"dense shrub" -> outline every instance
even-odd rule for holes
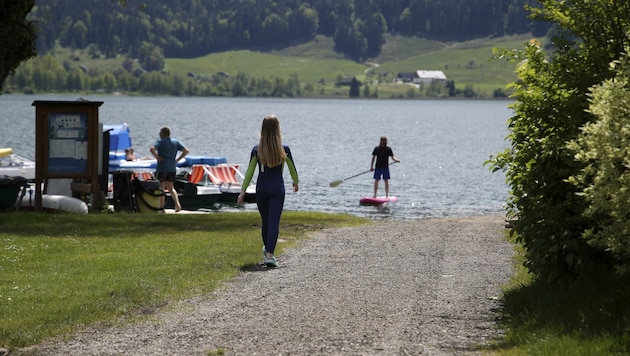
[[[508,137],[512,147],[494,158],[494,168],[505,170],[510,192],[508,199],[508,216],[516,220],[512,232],[517,241],[525,247],[526,259],[525,264],[529,271],[548,281],[557,281],[580,274],[585,269],[593,251],[579,238],[588,224],[583,218],[584,199],[576,194],[577,188],[566,181],[570,174],[579,169],[571,151],[566,147],[566,143],[577,135],[580,127],[587,119],[585,94],[558,80],[557,66],[552,65],[537,42],[532,41],[523,52],[518,54],[522,60],[517,69],[520,81],[514,84],[517,101],[512,107],[516,115],[507,122],[510,130]]]
[[[510,148],[491,159],[493,169],[505,171],[510,191],[508,202],[508,216],[515,220],[513,235],[525,248],[527,268],[541,280],[558,283],[584,276],[594,271],[607,270],[609,266],[609,252],[582,237],[590,232],[598,233],[608,221],[590,213],[590,203],[581,188],[570,182],[570,177],[579,175],[588,163],[575,158],[575,146],[569,147],[581,132],[581,128],[597,118],[588,109],[589,88],[615,76],[608,63],[620,58],[625,46],[630,45],[630,2],[603,2],[584,0],[540,0],[541,8],[530,9],[535,17],[554,23],[555,32],[547,52],[536,39],[529,42],[523,50],[498,52],[500,55],[520,63],[517,67],[518,81],[513,84],[516,103],[512,106],[516,114],[508,121]]]
[[[630,201],[630,63],[627,58],[617,63],[618,73],[615,77],[595,87],[592,92],[590,111],[598,120],[586,124],[578,138],[568,146],[576,151],[576,159],[585,165],[580,173],[570,178],[570,181],[580,189],[588,204],[584,215],[595,220],[595,225],[586,230],[583,237],[588,244],[596,248],[608,257],[618,270],[626,272],[630,260]]]

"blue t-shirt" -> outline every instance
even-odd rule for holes
[[[161,138],[155,142],[154,147],[156,147],[157,152],[158,156],[163,158],[163,160],[158,162],[156,172],[176,172],[176,161],[175,161],[178,151],[183,151],[185,147],[181,142],[176,139],[172,138]]]

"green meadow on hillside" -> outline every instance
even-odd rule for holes
[[[298,74],[299,81],[316,84],[322,77],[326,82],[334,83],[337,72],[352,76],[363,73],[368,66],[347,60],[289,56],[243,50],[210,54],[201,58],[189,59],[166,59],[167,70],[180,75],[186,75],[190,72],[203,76],[210,76],[219,72],[235,75],[240,72],[258,78],[264,77],[269,78],[276,77],[287,78],[292,74]]]
[[[356,78],[363,83],[369,84],[371,93],[378,91],[378,98],[418,96],[421,92],[413,86],[393,82],[399,72],[412,72],[418,70],[442,70],[449,80],[453,80],[458,91],[469,87],[482,97],[492,97],[495,90],[504,90],[507,94],[506,86],[515,80],[515,63],[509,63],[503,60],[492,60],[493,48],[506,49],[522,49],[531,36],[527,35],[479,39],[466,42],[452,43],[437,42],[419,38],[385,35],[386,40],[378,57],[367,59],[363,64],[346,59],[339,53],[335,52],[332,38],[317,35],[313,40],[282,48],[255,50],[237,50],[211,54],[194,59],[165,58],[165,70],[184,78],[192,73],[202,78],[208,78],[220,72],[235,76],[240,73],[255,79],[268,79],[281,78],[286,80],[295,75],[304,86],[310,88],[303,95],[348,97],[348,87],[334,85],[340,77]],[[61,62],[70,62],[90,68],[98,68],[102,71],[120,71],[125,58],[121,56],[115,58],[95,57],[88,54],[86,50],[72,50],[65,48],[56,48],[50,53]]]
[[[190,72],[203,76],[210,76],[219,72],[235,75],[240,72],[258,78],[262,77],[271,78],[276,77],[287,78],[292,74],[297,74],[300,81],[315,86],[323,86],[327,92],[335,92],[334,84],[339,76],[355,77],[361,81],[365,81],[367,71],[372,71],[374,75],[370,79],[375,80],[380,74],[383,80],[378,84],[379,92],[396,91],[405,92],[409,86],[394,85],[391,81],[398,72],[409,72],[417,70],[442,70],[449,80],[454,80],[457,88],[462,89],[467,85],[486,96],[491,96],[494,89],[505,89],[508,84],[516,79],[514,63],[497,60],[492,60],[493,48],[522,49],[531,36],[523,35],[490,39],[483,39],[460,43],[448,44],[421,39],[396,36],[387,36],[382,52],[378,57],[368,60],[363,64],[347,60],[333,51],[332,39],[319,36],[312,41],[286,48],[267,51],[242,50],[217,53],[194,59],[177,59],[171,58],[166,60],[167,70],[180,75],[186,75]]]

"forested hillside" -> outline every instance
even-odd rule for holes
[[[63,47],[83,49],[90,46],[109,57],[124,55],[134,58],[146,57],[146,52],[156,52],[168,58],[191,58],[232,49],[276,48],[311,39],[318,34],[334,38],[335,50],[360,63],[378,55],[384,42],[383,35],[388,33],[446,41],[460,41],[480,37],[509,35],[530,32],[542,36],[548,25],[529,21],[524,5],[537,5],[537,0],[266,0],[128,0],[124,1],[108,0],[38,0],[30,16],[37,22],[40,29],[37,45],[39,54],[47,53],[57,43]],[[157,70],[148,64],[146,70]]]

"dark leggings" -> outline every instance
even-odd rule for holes
[[[256,196],[258,209],[261,217],[262,223],[261,230],[263,243],[267,252],[273,253],[275,249],[279,233],[279,227],[285,196],[285,192],[284,183],[281,176],[269,181],[258,181],[257,184]]]

